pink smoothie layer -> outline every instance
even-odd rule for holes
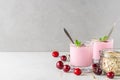
[[[70,47],[70,64],[74,66],[87,67],[91,65],[92,63],[92,47],[91,46],[87,46],[77,47],[73,44],[71,44]]]
[[[113,48],[113,40],[111,40],[113,39],[109,40],[106,42],[94,41],[93,44],[93,59],[99,60],[100,58],[100,50],[102,50],[108,48]]]

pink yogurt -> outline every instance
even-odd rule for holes
[[[108,48],[113,48],[113,40],[112,39],[105,42],[101,42],[97,40],[98,41],[93,41],[93,59],[95,60],[99,60],[100,58],[100,50],[102,50]]]
[[[72,66],[83,67],[87,67],[91,65],[92,63],[92,47],[91,46],[87,46],[77,47],[73,44],[70,44],[70,63]]]

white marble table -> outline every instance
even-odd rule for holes
[[[50,52],[0,52],[0,80],[93,80],[92,76],[91,75],[91,74],[86,75],[82,76],[77,76],[71,73],[65,73],[61,70],[58,70],[55,65],[58,60],[58,58],[54,58],[52,57]],[[106,77],[104,76],[95,76],[100,80],[105,80]],[[112,80],[120,80],[120,78],[118,77],[114,77],[116,78]]]

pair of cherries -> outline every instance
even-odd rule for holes
[[[58,69],[62,70],[62,68],[64,72],[69,72],[71,69],[70,65],[62,63],[66,61],[67,61],[67,57],[64,55],[60,56],[60,58],[62,60],[57,61],[56,66]],[[81,69],[79,68],[74,68],[73,70],[74,74],[79,75],[82,73]],[[53,51],[52,54],[53,57],[58,57],[59,56],[59,52],[57,51]]]
[[[101,75],[102,73],[102,69],[100,68],[100,64],[97,63],[92,65],[93,71],[96,75]],[[111,79],[113,79],[115,74],[113,73],[115,72],[110,71],[106,73],[106,76]]]

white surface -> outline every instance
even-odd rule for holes
[[[107,34],[111,27],[113,22],[117,20],[116,19],[120,18],[120,0],[0,0],[0,51],[49,51],[54,48],[60,51],[69,51],[69,42],[70,42],[66,36],[63,31],[63,27],[66,27],[67,29],[71,34],[74,39],[78,39],[81,41],[89,40],[92,38],[98,38],[106,34]],[[120,47],[119,44],[120,36],[119,32],[120,28],[120,22],[115,29],[113,35],[114,40],[115,38],[115,46]]]
[[[58,70],[55,65],[57,63],[55,62],[59,60],[59,58],[54,58],[52,57],[50,52],[0,52],[0,80],[93,80],[91,76],[87,74],[85,74],[89,76],[77,76],[72,73],[65,73],[61,70]],[[105,76],[100,76],[98,77],[98,76],[96,77],[100,79],[98,80],[104,80],[105,78]],[[118,79],[113,79],[116,80]]]

